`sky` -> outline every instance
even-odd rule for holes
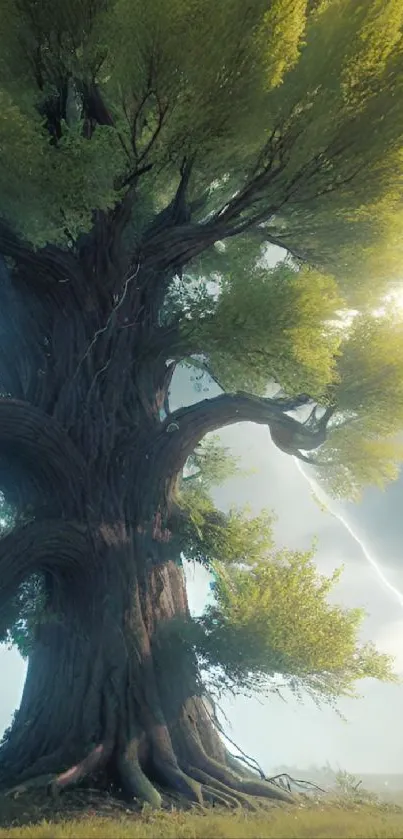
[[[397,591],[389,589],[367,559],[359,542],[334,515],[324,512],[316,501],[310,484],[293,459],[278,450],[272,445],[267,427],[243,423],[221,431],[222,442],[241,458],[241,466],[254,471],[251,475],[234,478],[215,491],[215,501],[222,509],[250,504],[255,513],[264,507],[274,510],[277,516],[276,539],[278,545],[301,549],[310,548],[314,536],[318,538],[317,563],[321,572],[328,574],[343,563],[345,570],[337,589],[337,599],[343,606],[364,606],[368,613],[362,637],[375,641],[384,651],[396,654],[398,670],[403,673],[403,567],[400,557],[403,540],[403,526],[400,511],[403,482],[399,481],[382,494],[374,490],[368,491],[360,505],[332,506],[336,513],[343,515],[370,552],[373,561],[378,562],[381,572]],[[339,707],[347,721],[343,721],[329,708],[319,709],[308,699],[301,705],[290,695],[285,702],[275,696],[264,701],[241,698],[224,700],[221,705],[227,719],[224,725],[230,738],[258,761],[267,773],[282,765],[308,769],[311,765],[322,766],[329,761],[332,765],[356,773],[403,773],[403,727],[401,723],[401,710],[403,706],[403,686],[383,685],[369,680],[361,684],[362,699],[341,701]],[[25,664],[15,650],[9,651],[3,646],[0,650],[0,733],[9,724],[12,712],[18,706],[24,681]],[[190,608],[194,612],[201,612],[209,595],[209,576],[205,571],[186,564]],[[187,371],[180,370],[172,384],[171,407],[196,401],[201,397],[194,390]],[[210,391],[203,398],[216,395],[217,390],[213,384]]]

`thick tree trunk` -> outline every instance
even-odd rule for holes
[[[22,701],[12,729],[0,750],[0,788],[45,780],[55,790],[91,775],[91,783],[111,782],[127,796],[159,806],[165,793],[196,802],[245,803],[248,795],[291,800],[280,787],[236,773],[201,699],[203,692],[194,651],[186,644],[182,630],[189,617],[184,578],[178,563],[179,547],[167,528],[176,479],[192,449],[207,432],[229,422],[235,404],[224,399],[174,414],[162,423],[158,409],[167,404],[167,391],[174,367],[159,313],[171,276],[168,262],[156,269],[156,257],[141,263],[131,259],[122,266],[112,220],[100,218],[93,234],[74,255],[50,247],[36,253],[12,238],[7,252],[17,263],[13,276],[0,262],[0,297],[10,333],[0,348],[0,371],[13,398],[0,400],[0,482],[26,520],[27,505],[34,520],[5,537],[0,544],[0,631],[3,606],[23,580],[33,573],[43,573],[47,606],[37,627]],[[281,409],[241,397],[235,406],[234,420],[278,417]]]
[[[169,556],[169,545],[158,544],[159,553],[166,552],[164,564],[149,566],[146,550],[147,540],[143,534],[129,532],[121,522],[114,527],[104,525],[97,536],[99,564],[91,563],[94,573],[91,581],[85,576],[74,584],[64,589],[49,587],[49,601],[53,606],[38,628],[22,700],[11,734],[0,751],[0,787],[20,786],[40,778],[57,789],[91,775],[91,783],[111,783],[128,797],[160,806],[164,793],[195,802],[216,801],[227,804],[243,801],[245,793],[286,800],[289,796],[272,785],[236,775],[227,765],[226,752],[203,703],[195,658],[181,638],[182,621],[189,617],[183,572]]]

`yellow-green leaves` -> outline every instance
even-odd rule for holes
[[[191,325],[192,340],[200,342],[200,349],[207,354],[209,367],[228,390],[244,389],[262,394],[270,381],[276,381],[289,393],[308,392],[314,396],[321,396],[334,377],[336,370],[336,358],[340,337],[331,324],[337,310],[343,305],[334,280],[314,270],[304,269],[298,272],[283,263],[273,269],[264,268],[263,259],[245,265],[244,260],[238,262],[236,253],[235,258],[222,279],[221,290],[215,305],[210,302],[212,314],[199,319],[198,326]],[[217,271],[221,265],[217,259]],[[184,331],[189,329],[185,322]]]
[[[224,562],[229,566],[239,563],[255,562],[265,552],[269,551],[273,546],[273,514],[265,510],[253,517],[248,507],[241,509],[234,508],[226,515],[216,510],[211,498],[198,487],[186,487],[179,499],[182,509],[188,514],[189,522],[186,532],[186,540],[184,552],[188,560],[199,562],[211,568],[215,562]]]
[[[355,682],[370,677],[386,681],[395,681],[391,658],[379,652],[371,645],[362,645],[359,640],[359,633],[364,614],[361,609],[345,609],[329,602],[329,597],[340,576],[341,568],[329,577],[319,575],[312,553],[284,550],[267,552],[263,550],[259,557],[250,558],[241,566],[228,568],[225,562],[217,562],[213,565],[216,580],[215,605],[210,606],[198,622],[201,632],[198,644],[207,666],[221,668],[224,683],[238,691],[269,691],[273,679],[281,674],[294,690],[307,690],[319,700],[331,701],[342,695],[354,695]]]
[[[346,65],[344,73],[344,81],[347,95],[353,96],[357,105],[357,95],[373,90],[376,85],[381,83],[389,63],[401,56],[403,19],[403,7],[400,0],[366,0],[366,2],[357,2],[353,7],[349,4],[343,3],[345,10],[349,13],[352,24],[352,31],[349,43],[350,57]]]
[[[334,394],[337,405],[341,411],[356,411],[364,421],[367,428],[378,434],[397,433],[403,426],[403,380],[401,360],[403,356],[403,310],[393,303],[383,305],[379,312],[371,312],[355,317],[345,337],[338,362],[339,382],[335,387]]]
[[[307,0],[273,0],[269,6],[258,29],[257,40],[260,44],[265,58],[268,88],[274,87],[281,83],[286,71],[292,68],[298,60],[302,38],[304,33],[307,19]]]
[[[382,489],[390,482],[398,479],[403,461],[403,440],[395,435],[381,436],[366,429],[365,424],[357,420],[357,424],[351,423],[333,431],[318,455],[318,473],[320,481],[334,498],[358,501],[365,487],[372,486]]]
[[[402,10],[400,0],[338,0],[309,3],[305,0],[256,0],[251,4],[233,0],[218,4],[213,0],[116,0],[112,4],[99,0],[67,0],[59,9],[48,0],[32,6],[0,0],[0,84],[27,115],[27,104],[42,106],[51,93],[63,113],[66,84],[73,76],[83,88],[96,84],[114,123],[114,130],[126,149],[126,164],[133,174],[137,167],[154,166],[145,179],[155,207],[175,191],[184,155],[195,160],[189,191],[196,200],[216,183],[226,182],[229,188],[212,195],[208,211],[246,189],[247,200],[242,206],[242,222],[252,216],[268,224],[266,235],[278,238],[325,274],[331,274],[351,285],[366,272],[366,256],[384,241],[383,213],[371,221],[361,215],[361,207],[371,204],[386,211],[383,201],[396,205],[393,187],[401,177],[402,166],[396,162],[403,138],[400,108],[402,91]],[[111,205],[116,199],[115,186],[95,190],[89,167],[100,173],[109,162],[99,150],[92,156],[83,146],[80,170],[85,185],[82,214],[74,212],[71,229],[88,225],[90,210]],[[20,177],[28,191],[41,191],[34,178],[22,168]],[[59,236],[57,223],[48,224],[44,214],[42,238]],[[376,266],[370,259],[368,284],[377,283]],[[9,141],[3,150],[7,160],[19,156]],[[41,129],[31,111],[35,141],[41,143]],[[119,147],[110,133],[111,158],[119,157]],[[59,198],[68,203],[68,188],[65,184]],[[43,205],[52,209],[50,186]],[[62,177],[74,180],[71,168]]]

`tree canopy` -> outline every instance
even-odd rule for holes
[[[248,7],[234,0],[218,11],[211,3],[152,0],[145,6],[142,2],[87,0],[79,4],[69,0],[62,12],[46,2],[2,0],[1,123],[3,156],[2,214],[36,241],[69,240],[91,225],[91,210],[112,207],[140,172],[157,207],[172,193],[182,159],[192,160],[191,189],[208,230],[234,232],[261,224],[268,241],[277,241],[303,260],[337,276],[350,293],[357,290],[376,266],[378,283],[399,271],[400,230],[390,219],[400,217],[401,127],[400,115],[402,14],[398,0],[367,0],[354,6],[347,0],[316,3],[274,0],[268,4],[258,0]],[[381,265],[375,255],[383,247]]]

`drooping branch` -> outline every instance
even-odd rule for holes
[[[0,540],[0,615],[2,610],[13,596],[21,583],[34,573],[47,572],[53,577],[74,579],[77,573],[82,574],[88,567],[90,553],[85,529],[76,523],[53,520],[31,522],[11,532]]]
[[[26,402],[10,399],[0,399],[0,465],[3,457],[7,470],[13,461],[21,468],[34,476],[43,486],[46,493],[55,493],[60,498],[74,500],[78,504],[83,488],[86,471],[85,461],[71,439],[62,427],[50,416]]]

